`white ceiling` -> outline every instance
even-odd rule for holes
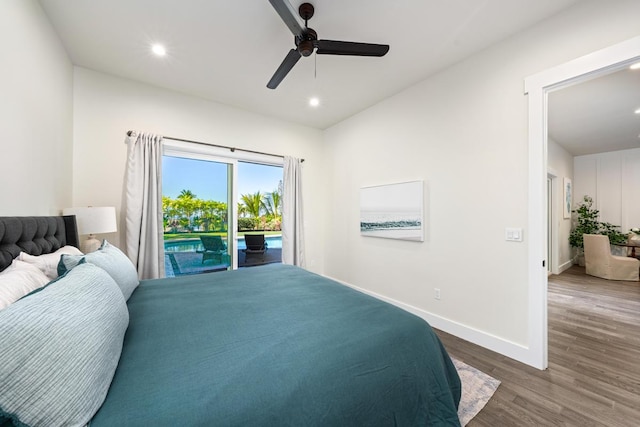
[[[591,154],[635,148],[640,148],[640,114],[633,113],[640,108],[640,70],[632,70],[626,67],[609,74],[550,93],[548,100],[549,111],[548,116],[548,126],[549,136],[574,156]]]
[[[286,54],[293,46],[293,37],[267,0],[238,1],[206,0],[39,0],[75,65],[154,85],[308,126],[324,129],[344,119],[462,59],[559,12],[581,0],[315,0],[316,12],[308,24],[317,31],[320,39],[342,40],[389,44],[391,51],[383,58],[318,55],[302,58],[276,90],[267,89],[266,84]],[[165,43],[168,53],[163,59],[150,54],[150,44]],[[321,105],[314,109],[308,106],[308,99],[313,96],[320,97]],[[302,1],[293,0],[292,4],[296,10]]]

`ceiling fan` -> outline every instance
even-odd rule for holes
[[[268,0],[293,34],[296,48],[291,49],[266,86],[272,90],[277,87],[302,56],[308,56],[312,54],[315,48],[317,54],[363,56],[383,56],[389,51],[389,45],[327,40],[318,40],[316,31],[308,27],[308,20],[314,15],[314,6],[309,3],[302,3],[297,12],[304,21],[304,28],[300,25],[291,4],[286,0]]]

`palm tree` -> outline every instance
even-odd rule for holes
[[[282,196],[280,192],[276,190],[264,196],[263,205],[267,213],[267,215],[273,218],[276,218],[280,216],[281,208]]]
[[[180,193],[177,198],[182,199],[195,199],[197,196],[190,190],[183,189]]]
[[[249,214],[248,213],[246,207],[243,202],[238,202],[237,205],[237,216],[240,217],[244,217]]]
[[[178,206],[177,207],[182,211],[186,218],[186,227],[189,231],[193,231],[192,221],[192,217],[197,208],[197,202],[195,194],[189,190],[183,189],[178,196],[176,201]]]
[[[203,215],[205,219],[205,231],[214,231],[216,230],[223,231],[227,230],[227,204],[223,202],[211,200],[203,201]]]
[[[175,200],[172,199],[166,196],[163,196],[162,199],[163,217],[164,229],[170,228],[172,232],[176,232],[179,222],[180,213],[176,206]]]
[[[260,217],[261,211],[264,207],[263,200],[263,196],[259,191],[253,194],[245,194],[240,196],[248,214],[252,217],[256,219]]]

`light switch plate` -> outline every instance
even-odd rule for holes
[[[505,231],[505,240],[508,241],[522,242],[523,240],[523,229],[521,228],[506,228]]]

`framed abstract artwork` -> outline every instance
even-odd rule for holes
[[[571,218],[572,196],[572,182],[570,178],[564,177],[563,184],[563,218],[567,219]]]
[[[394,184],[374,186],[361,188],[360,195],[360,228],[362,236],[418,241],[424,241],[424,199],[423,181],[413,181]]]

